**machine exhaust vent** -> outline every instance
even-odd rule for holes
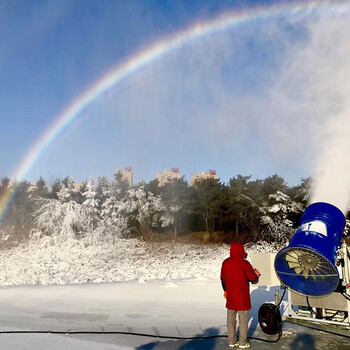
[[[294,270],[297,275],[301,274],[307,280],[310,276],[315,281],[319,278],[324,279],[328,274],[328,276],[334,272],[334,268],[332,264],[330,264],[328,260],[313,251],[306,249],[296,248],[290,250],[286,252],[285,259],[288,263],[289,267]]]
[[[336,267],[326,258],[313,250],[307,248],[293,247],[281,251],[277,254],[275,262],[278,266],[277,275],[282,282],[297,292],[304,294],[316,296],[329,294],[337,288],[339,281],[339,276]]]

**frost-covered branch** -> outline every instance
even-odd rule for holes
[[[44,235],[53,236],[59,236],[65,239],[71,237],[77,237],[86,231],[89,220],[89,214],[85,207],[73,201],[65,202],[62,203],[60,200],[52,199],[37,198],[36,201],[38,208],[34,213],[34,221],[38,230],[40,230]]]

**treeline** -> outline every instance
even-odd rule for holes
[[[78,186],[71,177],[55,181],[50,187],[41,177],[33,188],[27,180],[11,184],[8,178],[1,179],[0,198],[2,206],[11,195],[1,221],[1,242],[3,247],[7,242],[18,243],[34,234],[43,236],[72,237],[78,238],[87,235],[96,240],[106,237],[114,238],[139,237],[147,238],[152,234],[176,238],[195,232],[205,232],[209,240],[213,237],[226,241],[234,237],[245,242],[263,240],[280,244],[286,241],[294,231],[308,202],[311,179],[302,179],[301,185],[289,187],[283,178],[276,174],[261,180],[252,180],[250,176],[239,175],[231,178],[227,185],[214,178],[197,181],[194,186],[189,186],[184,178],[171,180],[161,187],[156,180],[146,183],[142,182],[131,188],[119,173],[111,182],[104,175],[95,181],[90,179]]]

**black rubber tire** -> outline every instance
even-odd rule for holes
[[[258,312],[258,316],[259,324],[262,330],[265,334],[267,334],[271,335],[280,333],[282,328],[282,320],[279,307],[276,307],[276,305],[271,303],[266,303],[261,305]]]

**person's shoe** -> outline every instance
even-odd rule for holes
[[[239,345],[239,348],[242,349],[249,348],[250,347],[250,343],[247,343],[243,345]]]
[[[239,342],[238,341],[234,344],[229,344],[229,347],[238,347],[239,346]]]

